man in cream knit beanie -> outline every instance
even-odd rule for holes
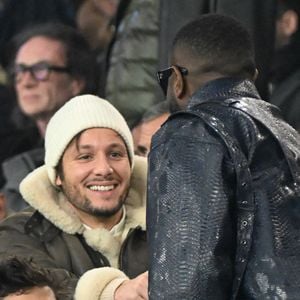
[[[13,255],[29,257],[43,268],[47,268],[57,276],[67,280],[70,291],[70,299],[109,299],[148,299],[147,247],[145,226],[146,188],[147,163],[145,158],[134,156],[131,132],[123,117],[108,101],[92,95],[82,95],[73,98],[57,111],[48,123],[45,138],[45,164],[28,175],[21,183],[20,190],[24,199],[31,207],[26,213],[20,212],[5,220],[0,226],[0,259],[9,253]]]
[[[131,165],[133,165],[134,148],[132,136],[129,128],[124,118],[115,107],[105,100],[93,95],[82,95],[73,98],[69,101],[58,111],[54,115],[48,123],[45,138],[45,162],[50,180],[54,183],[56,172],[55,170],[63,153],[70,142],[76,135],[86,129],[96,127],[109,128],[117,132],[124,141],[126,146]]]

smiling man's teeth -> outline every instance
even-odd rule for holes
[[[95,191],[109,191],[113,189],[115,187],[112,185],[108,186],[104,186],[95,185],[91,186],[90,185],[89,189]]]

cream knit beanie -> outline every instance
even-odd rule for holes
[[[75,136],[82,131],[91,128],[99,127],[102,128],[109,128],[117,132],[123,139],[126,145],[132,169],[133,167],[133,161],[134,151],[132,135],[126,121],[116,108],[107,101],[94,95],[81,95],[73,98],[61,107],[51,118],[47,126],[45,137],[45,163],[50,181],[55,185],[56,172],[56,168],[64,152],[68,145]]]

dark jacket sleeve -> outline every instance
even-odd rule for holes
[[[31,259],[38,265],[55,273],[55,277],[60,281],[64,281],[65,289],[69,291],[69,295],[65,295],[66,299],[73,299],[73,295],[78,278],[66,269],[61,268],[57,263],[54,257],[51,256],[47,251],[46,242],[32,235],[26,233],[24,229],[26,223],[32,214],[32,212],[23,212],[11,216],[0,224],[0,259],[8,256],[9,255],[27,258],[27,259]],[[56,250],[59,251],[58,255],[62,256],[60,260],[64,260],[64,253],[58,249]]]
[[[204,128],[195,132],[192,126],[185,126],[180,129],[176,128],[171,132],[164,130],[162,134],[155,137],[149,159],[149,174],[147,220],[150,248],[150,299],[214,299],[228,299],[230,294],[233,275],[235,244],[235,234],[234,221],[231,212],[233,193],[229,187],[232,183],[233,171],[223,145],[213,138],[209,136]]]

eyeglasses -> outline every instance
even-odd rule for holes
[[[66,73],[70,72],[70,68],[61,66],[50,65],[49,63],[45,62],[41,62],[28,66],[30,65],[20,64],[15,65],[11,71],[11,74],[15,81],[18,82],[22,80],[24,73],[28,71],[35,80],[40,81],[44,81],[48,80],[51,71]]]
[[[181,74],[184,75],[188,75],[188,71],[186,68],[175,65],[163,70],[158,71],[157,74],[157,78],[158,82],[162,89],[164,93],[164,95],[167,95],[168,83],[169,78],[174,70],[174,67],[177,67]]]

